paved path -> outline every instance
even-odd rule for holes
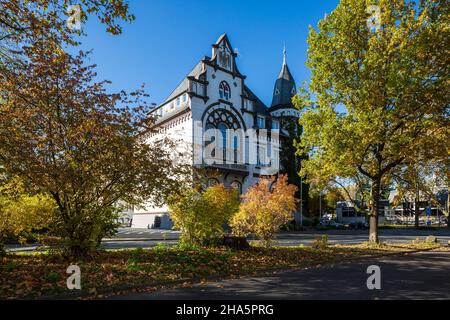
[[[367,260],[297,271],[287,271],[268,277],[251,277],[234,280],[225,280],[220,282],[195,285],[191,288],[168,289],[155,292],[129,294],[129,295],[111,297],[111,299],[138,300],[216,300],[225,299],[229,300],[252,299],[260,300],[269,299],[281,300],[318,299],[350,299],[354,300],[391,299],[450,299],[450,252],[446,253],[423,252],[412,254],[373,258]],[[366,270],[369,265],[378,265],[381,269],[381,290],[368,290],[366,283],[368,276]]]

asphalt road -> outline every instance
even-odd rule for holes
[[[189,288],[166,289],[154,292],[135,293],[126,295],[112,297],[109,299],[120,300],[217,300],[223,299],[230,300],[262,300],[266,299],[283,300],[308,300],[312,299],[325,300],[336,300],[411,299],[450,299],[450,253],[423,252],[412,254],[390,256],[352,262],[296,271],[286,271],[267,277],[247,277],[234,280],[226,280],[218,282],[195,285]],[[368,278],[367,269],[369,265],[376,265],[380,267],[381,273],[381,290],[369,290],[366,283]]]
[[[173,231],[138,229],[121,229],[116,237],[112,239],[107,239],[102,243],[102,247],[106,249],[137,248],[136,247],[148,248],[152,247],[162,242],[168,245],[175,245],[179,236],[179,232]],[[315,239],[319,235],[328,235],[330,244],[358,244],[368,240],[368,231],[340,230],[329,230],[327,231],[286,232],[282,232],[277,235],[277,244],[281,246],[287,246],[302,245],[309,246]],[[418,237],[422,239],[430,235],[435,235],[442,244],[447,244],[450,239],[450,231],[446,229],[426,230],[416,230],[412,229],[402,230],[398,229],[394,230],[390,229],[380,230],[380,241],[392,243],[410,243]]]
[[[156,230],[140,229],[122,228],[114,238],[106,239],[102,242],[103,249],[120,249],[149,248],[153,247],[160,243],[168,245],[174,245],[178,243],[179,232],[168,230]],[[284,246],[303,245],[307,246],[311,244],[317,235],[328,235],[330,244],[356,244],[364,242],[368,240],[368,231],[336,230],[329,230],[327,231],[285,232],[282,232],[277,235],[277,245]],[[447,229],[425,230],[419,230],[409,229],[405,230],[399,229],[386,229],[379,232],[381,241],[392,243],[410,243],[418,237],[423,239],[429,235],[435,235],[442,244],[447,244],[450,239],[450,231]],[[11,246],[6,246],[6,250],[14,252],[33,251],[39,248],[35,245],[13,245]]]

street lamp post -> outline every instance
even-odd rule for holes
[[[303,226],[303,188],[302,177],[300,177],[300,225]]]
[[[320,191],[319,196],[319,216],[321,222],[322,219],[322,207],[321,209],[322,201],[322,191]]]

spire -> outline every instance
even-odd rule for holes
[[[292,97],[296,94],[296,86],[295,81],[291,73],[287,64],[287,58],[286,47],[284,44],[283,51],[283,63],[280,72],[276,81],[274,90],[272,103],[272,107],[283,105],[283,106],[290,105]]]

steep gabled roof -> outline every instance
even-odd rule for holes
[[[267,106],[248,88],[245,84],[244,87],[244,92],[247,96],[248,99],[254,101],[255,103],[254,108],[255,106],[255,112],[259,113],[260,114],[270,115]]]
[[[203,72],[202,64],[201,60],[192,70],[182,81],[172,93],[165,100],[162,104],[164,104],[181,94],[189,89],[189,83],[188,78],[191,77],[198,79]]]

